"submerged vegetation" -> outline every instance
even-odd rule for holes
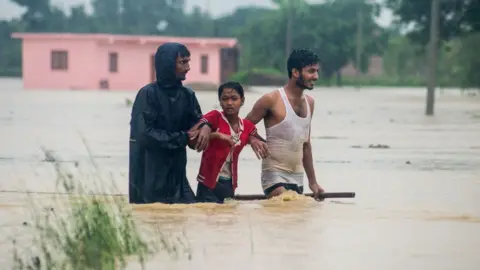
[[[124,196],[108,195],[95,195],[99,192],[88,192],[80,182],[62,167],[59,161],[53,156],[52,152],[44,149],[45,161],[53,164],[54,169],[57,176],[58,194],[44,206],[41,202],[30,196],[30,209],[32,216],[32,221],[22,223],[28,231],[26,234],[29,239],[14,240],[13,263],[15,270],[32,269],[70,269],[74,270],[101,269],[125,269],[129,263],[135,260],[144,267],[147,258],[161,251],[165,251],[168,256],[174,256],[188,251],[178,239],[165,235],[157,228],[153,231],[153,235],[146,235],[136,222],[130,206]],[[100,178],[97,182],[104,183]],[[95,176],[100,177],[98,171]],[[79,164],[75,163],[76,170]]]

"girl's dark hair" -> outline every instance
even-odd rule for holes
[[[239,94],[241,98],[244,98],[244,90],[241,84],[237,82],[233,81],[229,81],[220,85],[218,89],[218,98],[220,99],[224,89],[228,88],[233,89]]]

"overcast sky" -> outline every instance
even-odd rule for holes
[[[188,12],[193,6],[197,5],[204,9],[210,9],[210,12],[215,16],[221,15],[232,12],[236,8],[240,6],[254,5],[268,7],[272,7],[272,0],[186,0],[186,8]],[[22,14],[23,10],[18,6],[9,0],[0,0],[0,19],[9,19],[13,17],[17,17]],[[90,0],[50,0],[53,4],[68,10],[74,4],[85,3],[88,9]],[[388,10],[384,10],[378,19],[378,23],[384,26],[389,25],[392,19],[392,15]],[[322,0],[307,0],[307,2],[322,2]]]

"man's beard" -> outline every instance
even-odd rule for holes
[[[312,87],[308,87],[306,84],[304,79],[302,75],[300,75],[300,76],[296,81],[296,85],[300,88],[304,90],[305,89],[311,90],[313,89],[313,85]]]

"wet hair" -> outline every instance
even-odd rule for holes
[[[220,101],[220,99],[222,94],[224,90],[224,89],[228,88],[233,89],[239,94],[242,99],[244,98],[244,90],[241,84],[237,82],[233,81],[229,81],[220,85],[218,89],[218,97]]]
[[[320,63],[319,62],[319,56],[315,53],[307,49],[296,49],[291,52],[291,53],[287,61],[287,65],[288,77],[291,78],[292,76],[292,69],[296,69],[300,71],[305,67],[311,65]]]

